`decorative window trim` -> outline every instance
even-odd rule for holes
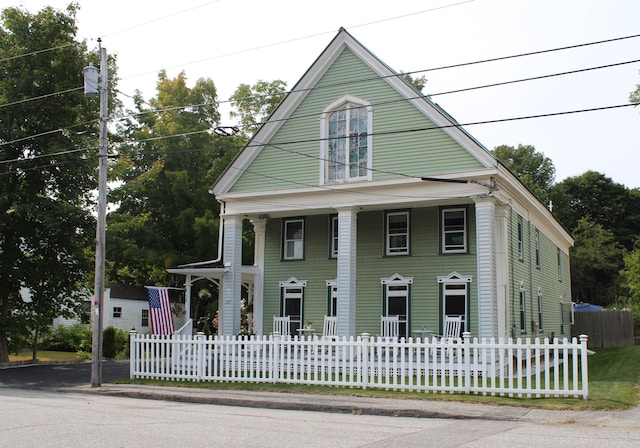
[[[562,256],[560,248],[557,248],[557,255],[558,275],[558,281],[561,282],[562,282],[563,278],[562,273]]]
[[[527,323],[526,300],[526,292],[524,284],[524,281],[521,281],[519,289],[519,328],[521,333],[527,333]]]
[[[282,260],[286,261],[293,260],[303,260],[305,257],[305,218],[283,218],[282,223]],[[288,224],[299,223],[301,224],[301,236],[298,238],[287,238],[288,233]],[[289,255],[288,247],[289,243],[294,243],[293,255]],[[299,246],[295,244],[299,242]]]
[[[540,332],[544,331],[544,325],[543,304],[543,296],[542,291],[540,287],[538,287],[537,295],[538,307],[538,331],[541,331]]]
[[[373,109],[371,103],[351,95],[345,95],[335,101],[325,108],[320,117],[320,168],[319,185],[342,183],[365,180],[372,181],[372,164],[373,142],[372,130],[373,126]],[[366,108],[367,114],[367,172],[365,176],[350,177],[348,173],[348,163],[346,163],[344,179],[328,180],[329,150],[329,118],[330,114],[336,111],[347,108],[348,105],[351,108]]]
[[[535,264],[537,269],[541,269],[541,255],[540,234],[540,230],[536,228],[535,233]]]
[[[385,211],[384,216],[384,233],[385,237],[384,244],[385,256],[403,256],[411,254],[411,210],[396,210],[392,211]],[[406,229],[403,233],[399,232],[392,234],[390,230],[390,217],[395,216],[402,216],[402,215],[406,216]],[[400,246],[391,246],[392,237],[400,237],[405,236],[405,243],[404,247]]]
[[[517,234],[518,256],[518,260],[524,261],[524,221],[522,216],[518,215],[517,224]]]
[[[290,277],[288,280],[279,282],[280,294],[280,316],[286,316],[286,300],[295,300],[299,297],[300,302],[299,315],[290,315],[291,334],[293,335],[297,334],[297,329],[302,328],[302,324],[304,321],[304,302],[305,292],[307,284],[307,280],[299,280],[294,277]]]
[[[464,290],[465,300],[464,302],[463,331],[471,331],[470,315],[471,309],[471,290],[470,285],[473,279],[472,276],[463,276],[454,271],[446,276],[437,276],[437,281],[440,286],[439,288],[440,316],[439,320],[440,330],[441,334],[444,328],[446,301],[447,296],[452,295],[458,295],[459,292],[449,294],[446,286],[464,285]]]
[[[468,207],[464,206],[460,207],[441,207],[439,212],[440,218],[440,238],[441,242],[440,247],[441,254],[453,254],[468,253],[469,243],[468,244],[469,236]],[[452,229],[446,225],[446,216],[450,213],[463,213],[463,229]],[[459,233],[462,232],[462,238],[463,240],[462,247],[454,247],[450,248],[446,241],[448,240],[447,235],[455,233]]]
[[[387,278],[379,278],[383,287],[382,306],[382,315],[389,316],[389,304],[390,298],[397,298],[404,299],[405,315],[399,315],[399,337],[408,337],[409,330],[411,325],[411,299],[412,295],[411,286],[414,280],[414,277],[405,277],[396,272],[395,274]]]
[[[327,294],[327,305],[326,312],[327,316],[337,316],[337,278],[332,280],[326,280]]]
[[[339,223],[337,215],[330,215],[329,218],[329,259],[337,259],[338,255],[338,237]]]

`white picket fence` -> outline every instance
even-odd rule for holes
[[[282,337],[278,335],[251,337],[221,336],[157,336],[132,333],[130,345],[130,375],[132,379],[141,378],[194,381],[282,383],[448,393],[483,394],[536,397],[551,397],[566,396],[588,398],[587,337],[548,340],[472,339],[469,332],[456,341],[374,338],[364,334],[355,338],[324,339],[320,337]]]

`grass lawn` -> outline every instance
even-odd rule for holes
[[[71,361],[80,360],[77,354],[73,352],[47,351],[37,351],[37,360],[41,362],[60,361]],[[22,361],[28,361],[32,360],[32,350],[22,351],[17,355],[9,354],[9,362]]]
[[[326,387],[297,385],[250,383],[217,383],[182,381],[144,380],[125,380],[120,383],[128,383],[219,389],[254,390],[280,392],[315,393],[375,397],[387,397],[413,399],[423,399],[450,400],[502,405],[511,405],[550,409],[581,409],[622,410],[631,408],[640,404],[640,346],[630,346],[618,348],[595,349],[596,354],[589,357],[589,396],[587,400],[572,398],[528,398],[451,394],[443,394],[391,391],[369,389],[365,390],[336,387]]]

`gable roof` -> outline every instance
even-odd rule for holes
[[[494,167],[499,163],[493,155],[469,134],[445,111],[421,93],[400,74],[389,67],[366,48],[342,27],[338,33],[286,96],[239,154],[213,185],[211,192],[216,196],[230,192],[235,183],[256,158],[296,109],[312,91],[318,87],[318,83],[344,51],[347,48],[379,78],[383,80],[397,92],[404,99],[411,104],[435,125],[478,160],[485,168]]]

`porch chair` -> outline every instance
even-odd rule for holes
[[[337,316],[326,316],[325,314],[323,328],[322,339],[327,340],[337,340]]]
[[[462,321],[462,316],[445,315],[444,330],[442,335],[434,336],[434,340],[439,342],[450,343],[454,343],[459,341],[461,337]],[[451,355],[451,348],[447,348],[445,352],[447,357]]]
[[[272,334],[277,332],[283,336],[290,336],[290,316],[282,316],[282,317],[274,315],[273,322],[273,332]]]
[[[399,319],[398,315],[394,315],[390,316],[381,316],[381,336],[384,338],[397,338],[399,335]]]

